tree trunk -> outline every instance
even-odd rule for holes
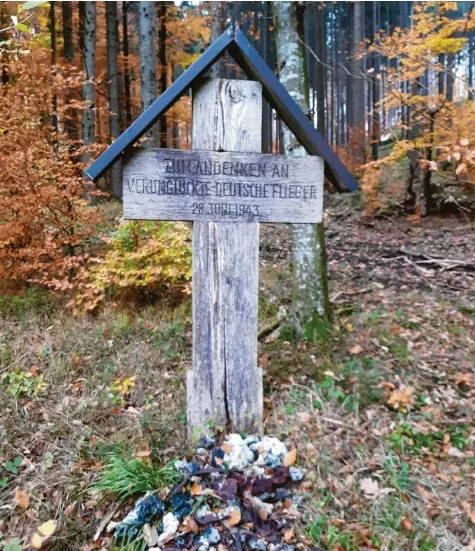
[[[380,58],[379,53],[374,52],[372,58],[373,69],[372,80],[372,154],[373,160],[379,159],[379,144],[381,132],[380,125],[380,108],[379,104],[380,100],[380,81]],[[376,2],[372,2],[372,28],[373,40],[375,40],[375,34],[379,32],[380,28],[380,3],[375,1]]]
[[[455,66],[456,58],[455,54],[447,54],[447,63],[446,86],[446,97],[449,102],[452,102],[454,97],[454,92],[455,74],[456,68]]]
[[[86,7],[85,2],[78,2],[79,16],[78,40],[80,53],[84,56],[85,40],[85,27]]]
[[[56,14],[55,12],[56,2],[52,1],[50,2],[49,21],[51,44],[51,54],[52,76],[54,80],[56,74],[57,54],[56,25]],[[55,90],[54,84],[53,84],[51,121],[53,127],[54,135],[53,141],[57,144],[58,138],[58,99]]]
[[[166,27],[167,9],[167,2],[159,2],[159,16],[160,20],[159,39],[159,57],[160,73],[159,86],[160,94],[163,94],[167,88],[167,60],[166,45],[167,31]],[[159,125],[160,137],[160,148],[167,148],[167,129],[166,116],[165,114],[160,117]]]
[[[157,98],[156,50],[156,9],[155,2],[149,1],[141,1],[139,4],[139,25],[140,45],[139,49],[140,65],[141,99],[141,103],[142,111],[146,110]],[[150,146],[158,146],[158,126],[156,123],[146,135],[149,139]]]
[[[361,56],[362,51],[361,44],[364,40],[364,2],[360,1],[356,1],[351,5],[352,41],[352,61],[351,65],[352,83],[351,106],[352,144],[353,156],[356,162],[363,165],[365,161],[365,115],[364,84],[365,82],[363,78],[364,66]]]
[[[66,1],[62,1],[61,5],[62,9],[63,31],[63,40],[64,44],[63,49],[63,57],[71,64],[73,63],[75,54],[74,47],[73,22],[73,2]],[[65,129],[69,139],[75,142],[79,139],[78,130],[78,119],[77,110],[75,109],[68,108],[65,114]],[[68,90],[65,95],[65,101],[67,105],[69,105],[73,96],[73,94]]]
[[[468,100],[473,101],[475,96],[473,88],[474,88],[474,72],[473,68],[475,47],[475,43],[473,33],[473,31],[470,32],[469,40],[468,63],[468,83],[469,81]]]
[[[131,105],[131,90],[130,83],[129,60],[128,58],[129,54],[128,23],[128,1],[122,1],[122,18],[123,40],[124,73],[124,85],[125,107],[125,113],[126,127],[128,128],[132,122]]]
[[[63,57],[70,63],[72,63],[74,59],[74,51],[73,28],[73,3],[68,1],[62,1],[61,4],[62,9],[63,27]]]
[[[83,40],[84,44],[83,55],[83,70],[87,79],[83,85],[83,98],[87,103],[82,116],[82,139],[85,146],[93,144],[95,137],[95,116],[94,112],[95,102],[95,90],[93,81],[95,77],[96,33],[96,2],[92,1],[87,1],[82,3],[84,4],[84,23]],[[87,153],[84,153],[82,158],[84,162],[88,162],[91,156]]]
[[[225,2],[217,1],[211,1],[211,7],[212,16],[211,23],[211,43],[218,39],[225,30],[226,16],[226,11]],[[226,78],[227,73],[224,55],[210,68],[210,75],[215,78],[217,77]]]
[[[117,62],[118,36],[117,2],[106,2],[106,23],[107,45],[107,66],[108,84],[109,106],[109,125],[111,141],[119,137],[121,133],[119,115],[120,106],[119,99],[119,92]],[[120,161],[114,164],[111,170],[111,190],[113,195],[118,198],[122,198],[122,190]]]
[[[272,109],[268,102],[264,100],[263,103],[262,132],[262,153],[272,153]],[[271,17],[272,7],[272,2],[264,2],[263,7],[264,11],[262,21],[262,55],[265,62],[269,64],[268,53],[269,34],[268,29],[269,21],[267,20]]]
[[[326,83],[324,62],[325,64],[325,42],[325,6],[323,2],[319,2],[317,6],[317,19],[316,23],[317,41],[317,55],[320,61],[315,60],[315,72],[317,99],[317,129],[324,137],[325,133],[325,89]]]
[[[445,64],[446,60],[446,54],[442,53],[438,55],[438,62],[441,66],[441,70],[438,74],[438,94],[444,96],[445,94],[445,84],[446,68]]]
[[[330,316],[326,260],[323,225],[297,224],[292,226],[294,279],[293,302],[293,315],[296,328],[300,335],[310,339],[326,335]],[[278,64],[280,68],[279,79],[304,112],[309,112],[305,49],[296,37],[299,27],[297,2],[276,2],[274,6],[276,17]],[[296,156],[306,156],[306,151],[295,139],[289,130],[284,126],[283,139],[285,154]]]

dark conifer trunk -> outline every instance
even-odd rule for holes
[[[380,57],[378,53],[374,51],[372,58],[373,73],[372,76],[372,154],[373,160],[379,159],[379,144],[381,132],[380,125],[380,108],[379,104],[380,100],[380,75],[381,71],[380,64]],[[380,29],[380,3],[376,1],[372,3],[372,29],[373,39]]]
[[[360,1],[356,1],[351,5],[352,23],[352,83],[351,106],[352,118],[351,122],[353,135],[353,158],[360,164],[365,163],[365,121],[364,78],[363,80],[364,66],[363,59],[360,58],[361,50],[361,44],[364,40],[364,2]]]
[[[325,6],[323,2],[319,2],[317,6],[316,17],[317,15],[316,26],[316,37],[317,49],[316,53],[319,59],[315,61],[315,75],[317,99],[317,128],[322,135],[325,136],[325,90],[326,86],[325,71],[325,24]]]
[[[82,139],[84,145],[90,145],[94,143],[95,139],[95,89],[94,85],[95,71],[96,41],[96,2],[92,1],[87,1],[79,3],[84,5],[84,22],[82,34],[83,52],[83,70],[86,76],[86,80],[83,86],[83,98],[87,103],[86,107],[83,112],[82,121]],[[83,161],[88,162],[90,158],[88,154],[83,154]]]
[[[74,50],[73,27],[73,2],[66,1],[62,1],[61,4],[62,9],[63,27],[63,57],[70,63],[72,63],[74,59]]]
[[[50,4],[49,17],[49,21],[51,45],[51,54],[52,76],[54,80],[56,74],[57,54],[56,25],[56,16],[55,12],[56,2],[51,0]],[[55,144],[58,140],[58,99],[55,91],[55,87],[53,84],[51,122],[53,127]]]
[[[122,1],[122,19],[123,41],[124,72],[124,85],[125,107],[125,114],[126,128],[132,123],[131,102],[131,90],[130,83],[129,60],[128,61],[129,51],[128,26],[128,1]]]
[[[473,31],[471,31],[469,38],[468,67],[468,77],[469,85],[468,100],[473,101],[475,96],[473,88],[474,88],[474,72],[473,67],[474,61],[475,43],[473,34]]]
[[[106,2],[106,24],[107,46],[107,65],[109,108],[109,127],[111,140],[119,137],[121,132],[119,117],[120,106],[119,99],[119,91],[117,61],[118,37],[117,2]],[[111,172],[111,191],[114,196],[120,198],[122,197],[122,189],[120,163],[119,161],[113,165]]]
[[[166,48],[167,30],[166,26],[167,10],[167,2],[159,2],[159,60],[160,69],[159,88],[160,94],[163,94],[167,88],[167,57]],[[167,148],[167,131],[166,114],[160,117],[159,123],[160,139],[160,148]]]

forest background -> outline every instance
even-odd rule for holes
[[[316,280],[295,284],[299,272],[290,252],[300,246],[298,233],[284,226],[263,226],[261,248],[259,361],[266,378],[266,428],[293,439],[314,476],[309,482],[310,503],[301,532],[307,540],[331,550],[381,549],[474,550],[475,503],[473,499],[474,433],[473,405],[475,252],[473,234],[475,199],[475,11],[473,2],[0,2],[0,48],[2,79],[0,86],[0,398],[0,498],[0,546],[27,546],[39,522],[54,519],[59,531],[49,543],[58,549],[115,547],[110,537],[100,533],[91,544],[99,521],[116,508],[116,496],[108,478],[111,455],[126,466],[135,461],[159,467],[184,443],[184,374],[190,362],[191,231],[187,224],[122,221],[120,167],[116,166],[96,187],[86,181],[82,171],[235,20],[282,82],[288,77],[288,52],[298,52],[300,78],[291,95],[303,91],[303,109],[361,184],[359,193],[341,195],[327,182],[324,250],[323,226],[314,237]],[[162,147],[191,148],[191,92],[174,105],[142,143]],[[262,121],[262,152],[290,155],[297,146],[277,114],[265,103]],[[310,332],[291,321],[300,294],[309,305]],[[212,76],[245,78],[227,56]],[[103,490],[99,495],[93,484],[102,476]]]

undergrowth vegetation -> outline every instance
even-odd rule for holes
[[[278,259],[262,255],[260,310],[260,327],[275,326],[275,319],[283,319],[281,326],[260,337],[259,364],[264,371],[266,432],[291,441],[298,449],[299,465],[308,471],[303,487],[305,498],[299,529],[315,547],[328,551],[356,551],[364,548],[385,551],[466,551],[474,537],[475,506],[473,495],[475,425],[473,407],[474,314],[461,297],[420,288],[420,280],[404,279],[405,293],[400,292],[404,272],[399,272],[394,284],[388,284],[380,265],[373,276],[368,268],[356,291],[353,286],[362,260],[350,263],[348,269],[332,270],[334,322],[323,340],[300,340],[284,326],[291,298],[288,258]],[[25,548],[40,524],[54,519],[59,529],[51,541],[53,549],[115,548],[104,529],[94,544],[93,537],[103,519],[118,520],[128,512],[133,501],[147,492],[158,492],[180,481],[168,462],[186,455],[185,375],[191,364],[191,308],[186,293],[181,303],[112,302],[108,297],[94,315],[72,317],[59,298],[51,301],[45,291],[30,290],[20,296],[2,297],[0,340],[0,501],[8,506],[0,509],[1,546],[16,545]],[[367,228],[361,241],[388,239],[393,230],[367,236]],[[330,252],[330,262],[342,247],[336,244]],[[431,278],[431,284],[441,283],[444,272]],[[127,545],[143,547],[142,540]]]

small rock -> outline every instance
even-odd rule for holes
[[[176,533],[178,529],[179,525],[179,519],[171,512],[166,514],[163,518],[163,531],[158,538],[158,543],[164,543],[171,539]]]
[[[304,476],[304,472],[302,469],[295,467],[290,467],[289,469],[289,473],[290,477],[293,482],[297,482],[303,480]]]
[[[158,541],[158,533],[156,528],[151,526],[150,524],[144,524],[143,529],[143,538],[148,547],[153,547],[157,545]]]
[[[226,443],[231,446],[231,451],[224,455],[223,459],[229,469],[236,470],[243,470],[250,464],[254,462],[255,458],[254,454],[251,450],[245,443],[241,436],[238,434],[231,434],[226,439]]]

